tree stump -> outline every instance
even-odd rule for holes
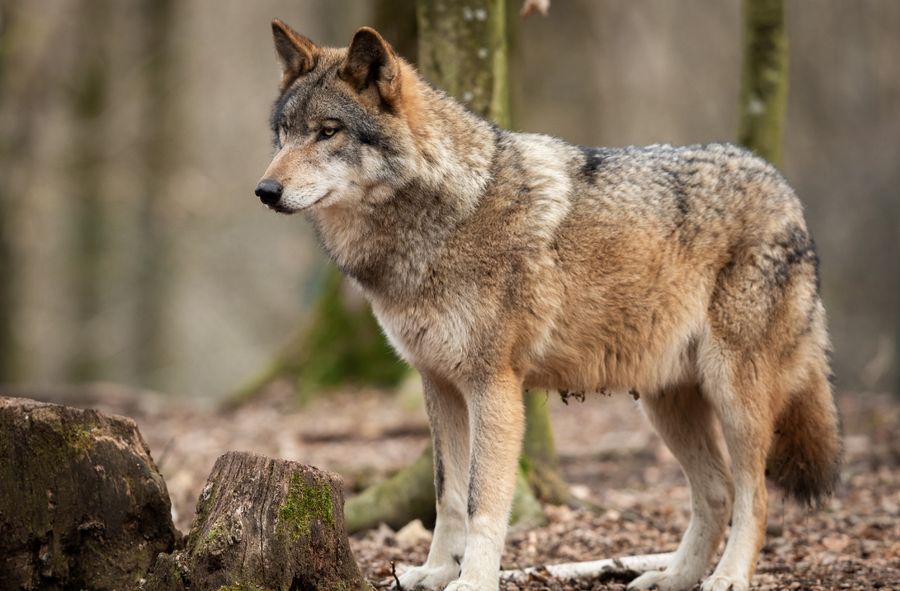
[[[276,591],[346,591],[368,589],[352,556],[344,525],[342,483],[338,476],[294,462],[272,459],[248,453],[229,452],[218,459],[198,501],[195,518],[184,550],[160,558],[144,587],[144,591],[205,591],[209,590]]]
[[[72,589],[113,590],[134,589],[160,553],[172,551],[178,535],[171,518],[171,507],[166,487],[133,420],[106,415],[94,410],[85,410],[22,399],[0,397],[0,589]]]

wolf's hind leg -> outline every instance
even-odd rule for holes
[[[765,390],[776,386],[758,377],[747,376],[755,371],[735,371],[738,376],[731,385],[710,380],[708,394],[720,420],[731,460],[735,494],[730,533],[726,547],[714,572],[701,586],[702,591],[747,591],[758,560],[759,552],[764,542],[768,499],[765,478],[766,459],[771,445],[773,426],[769,407],[770,397]]]
[[[673,389],[668,389],[656,395],[645,395],[640,399],[645,412],[658,433],[680,463],[690,485],[692,510],[690,523],[671,562],[664,571],[648,571],[630,583],[629,589],[683,590],[692,588],[701,578],[721,541],[731,508],[732,496],[731,478],[715,435],[715,416],[712,408],[694,385]]]
[[[400,586],[406,591],[417,589],[440,589],[459,576],[466,540],[466,508],[468,489],[469,440],[468,413],[465,400],[455,387],[441,380],[423,375],[422,379],[433,442],[437,517],[430,550],[425,564],[408,570],[399,577]]]

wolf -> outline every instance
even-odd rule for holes
[[[500,130],[426,82],[373,28],[360,28],[347,48],[320,47],[277,19],[271,27],[283,77],[270,119],[276,154],[254,192],[276,213],[305,213],[330,259],[364,291],[384,332],[400,356],[420,371],[433,438],[437,518],[428,559],[399,578],[402,589],[496,590],[524,425],[523,389],[536,388],[584,392],[637,390],[643,411],[682,466],[691,490],[691,521],[668,567],[641,575],[630,584],[630,589],[690,589],[705,575],[731,521],[727,545],[702,591],[747,590],[766,533],[767,476],[800,502],[815,503],[833,491],[842,449],[830,377],[826,316],[819,294],[818,258],[796,194],[774,167],[743,149],[725,144],[612,148],[582,148],[549,136]]]

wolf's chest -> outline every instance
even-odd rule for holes
[[[464,306],[440,307],[424,303],[402,307],[390,305],[382,305],[373,300],[373,311],[391,345],[404,360],[420,369],[430,370],[445,374],[455,368],[459,368],[469,356],[475,322],[475,318]]]

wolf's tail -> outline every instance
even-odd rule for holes
[[[812,372],[806,387],[794,393],[776,424],[774,442],[768,458],[767,476],[788,494],[803,505],[818,505],[833,492],[838,480],[842,454],[839,416],[834,402],[827,363],[823,363]]]

